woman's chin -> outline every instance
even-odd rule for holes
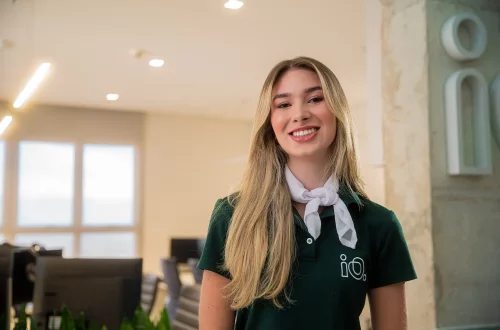
[[[297,148],[293,150],[292,150],[288,153],[289,159],[295,161],[295,160],[300,161],[316,161],[324,159],[326,159],[327,151],[327,149],[320,148],[316,147],[314,148],[308,147],[310,148]]]

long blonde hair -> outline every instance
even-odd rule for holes
[[[359,171],[352,120],[346,97],[341,86],[333,72],[326,66],[318,61],[307,57],[299,57],[281,62],[271,70],[262,88],[255,117],[248,163],[238,192],[230,197],[230,201],[235,207],[231,221],[225,248],[225,261],[224,268],[231,274],[232,280],[225,288],[226,297],[232,309],[241,309],[247,307],[257,299],[271,299],[276,307],[284,308],[283,300],[290,302],[288,282],[295,257],[295,229],[293,219],[291,198],[284,174],[287,156],[276,140],[270,121],[272,90],[275,84],[285,72],[291,69],[304,69],[313,71],[318,75],[327,104],[337,119],[337,135],[331,147],[331,157],[324,174],[335,175],[350,192],[366,198]]]

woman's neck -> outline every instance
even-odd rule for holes
[[[294,159],[290,158],[288,162],[288,166],[290,170],[294,175],[304,186],[308,190],[317,189],[315,188],[323,187],[325,183],[328,178],[324,177],[325,170],[325,166],[326,166],[324,162],[319,162],[316,160],[298,159]]]

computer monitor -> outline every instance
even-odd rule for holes
[[[204,246],[205,239],[197,238],[173,238],[171,240],[170,253],[171,257],[175,257],[178,263],[187,263],[187,259],[193,258],[200,259]]]
[[[12,291],[11,293],[12,285],[11,277],[12,265],[12,248],[6,246],[0,245],[0,323],[1,321],[0,328],[10,329],[11,301]]]
[[[119,329],[121,323],[124,318],[132,319],[135,310],[140,303],[142,276],[142,259],[70,259],[47,257],[39,257],[36,266],[36,281],[33,302],[33,316],[39,330],[47,330],[52,317],[57,317],[53,311],[59,311],[64,304],[76,318],[82,311],[87,322],[104,326],[108,329]]]
[[[58,249],[48,250],[44,249],[37,252],[37,255],[41,257],[46,256],[50,256],[63,257],[63,249]]]
[[[35,282],[36,278],[35,274],[35,270],[37,259],[42,256],[62,257],[64,251],[60,250],[36,250],[32,248],[18,248],[13,250],[12,279],[12,305],[20,305],[32,302]]]

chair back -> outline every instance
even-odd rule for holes
[[[145,274],[142,279],[141,296],[141,307],[143,311],[150,315],[153,309],[154,304],[156,300],[158,289],[158,285],[160,281],[159,277],[153,274]]]
[[[195,330],[199,329],[199,314],[200,292],[200,284],[193,285],[183,286],[181,291],[181,295],[179,300],[179,304],[176,315],[172,324],[173,330]]]
[[[196,284],[201,284],[202,282],[203,274],[203,270],[199,269],[197,266],[199,262],[199,259],[191,258],[187,260],[190,270],[193,275]]]
[[[167,296],[166,307],[170,317],[173,319],[175,316],[180,296],[182,286],[177,265],[177,261],[176,258],[169,258],[165,259],[161,259],[161,264],[163,275],[164,282],[167,286]]]

